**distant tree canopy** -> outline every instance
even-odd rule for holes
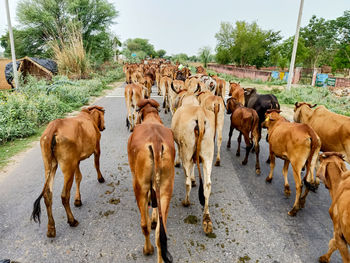
[[[16,56],[21,57],[26,55],[31,56],[50,56],[50,50],[47,43],[54,40],[61,40],[69,30],[66,25],[73,23],[77,24],[82,31],[84,47],[93,59],[105,61],[113,56],[113,50],[114,38],[109,31],[109,27],[113,24],[113,20],[118,16],[118,13],[113,5],[106,0],[22,0],[18,3],[17,10],[17,16],[20,26],[14,30],[14,35],[16,47]],[[0,44],[5,50],[5,55],[9,55],[10,51],[8,33],[0,38]]]
[[[235,25],[225,22],[221,23],[219,32],[215,36],[217,40],[216,53],[215,58],[218,63],[225,64],[232,63],[238,65],[254,65],[258,67],[265,66],[278,66],[282,68],[288,67],[290,62],[294,40],[294,35],[282,41],[280,33],[269,30],[263,30],[254,22],[250,24],[244,21],[238,21]],[[333,20],[327,20],[313,16],[309,21],[308,25],[300,29],[300,33],[296,59],[296,65],[306,67],[319,67],[323,65],[328,65],[332,66],[333,70],[350,68],[350,9],[341,16]]]
[[[198,55],[200,59],[200,60],[204,65],[205,69],[207,67],[207,63],[210,62],[211,58],[212,58],[211,53],[211,48],[208,46],[204,46],[206,47],[202,47],[199,51]]]
[[[136,38],[134,39],[127,39],[123,44],[123,49],[122,53],[130,60],[137,60],[144,59],[147,57],[153,57],[153,58],[158,56],[158,54],[155,50],[153,45],[149,43],[149,39]],[[164,56],[166,52],[163,55],[163,51],[159,52]],[[133,57],[132,54],[136,54],[136,57]]]
[[[216,59],[218,62],[223,64],[232,63],[238,64],[243,66],[250,65],[255,65],[258,67],[262,67],[269,58],[271,51],[281,38],[280,33],[271,31],[265,31],[260,28],[259,27],[256,22],[250,24],[244,21],[237,21],[235,26],[228,22],[221,23],[220,30],[215,36],[218,42],[216,49]]]

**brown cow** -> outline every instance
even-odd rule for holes
[[[350,117],[349,117],[334,113],[328,110],[323,106],[319,106],[313,110],[312,108],[318,105],[316,104],[312,106],[310,104],[303,102],[296,102],[294,110],[294,121],[307,124],[313,128],[320,138],[322,143],[321,151],[338,152],[344,155],[347,162],[350,163]]]
[[[344,262],[349,263],[350,261],[350,255],[347,246],[350,245],[350,216],[349,218],[350,210],[350,171],[347,171],[344,161],[344,155],[333,152],[326,152],[320,155],[320,166],[317,172],[317,177],[321,179],[329,191],[332,201],[329,211],[330,216],[333,222],[334,230],[333,238],[329,242],[329,249],[327,253],[319,258],[319,262],[328,263],[333,252],[338,249]]]
[[[227,108],[227,114],[231,114],[231,122],[228,141],[227,148],[231,148],[231,139],[234,128],[239,131],[238,142],[238,146],[236,156],[240,156],[240,146],[242,134],[243,134],[246,145],[246,153],[245,158],[242,162],[243,165],[247,165],[249,153],[254,144],[256,156],[256,174],[260,174],[259,151],[259,145],[260,135],[258,127],[259,118],[255,110],[245,107],[234,98],[230,97],[227,101],[226,110]]]
[[[229,93],[228,95],[234,98],[243,105],[245,105],[245,101],[244,90],[240,85],[240,82],[236,83],[234,82],[230,82],[229,85]]]
[[[71,227],[75,227],[79,224],[72,214],[69,203],[70,199],[70,192],[75,174],[76,185],[75,206],[81,206],[80,184],[82,177],[79,166],[80,162],[94,153],[98,181],[102,183],[105,181],[101,173],[99,166],[101,131],[105,130],[104,119],[104,108],[97,106],[92,106],[82,109],[78,116],[51,121],[41,136],[40,143],[45,170],[45,184],[42,192],[35,202],[33,207],[32,218],[36,222],[40,222],[40,213],[41,215],[40,202],[41,198],[44,197],[48,218],[48,224],[47,237],[56,237],[55,223],[52,213],[52,193],[53,183],[58,163],[64,176],[64,186],[61,194],[62,202],[67,214],[68,222]]]
[[[203,74],[207,75],[207,73],[205,69],[203,69],[205,68],[201,66],[197,66],[196,69],[196,73],[199,74]]]
[[[212,75],[214,76],[210,76],[216,81],[216,84],[215,95],[220,96],[224,99],[226,90],[226,82],[225,80],[220,78],[216,75]]]
[[[141,225],[142,231],[145,237],[145,242],[143,252],[146,256],[154,253],[154,249],[150,241],[150,230],[151,226],[149,218],[148,205],[150,196],[154,210],[152,214],[152,225],[158,221],[156,229],[156,243],[158,254],[158,262],[172,262],[172,258],[167,248],[166,226],[169,206],[173,190],[174,180],[174,163],[175,151],[173,135],[171,130],[163,125],[158,114],[158,110],[159,104],[154,100],[141,100],[138,104],[139,110],[138,121],[139,125],[136,126],[128,141],[128,156],[130,168],[133,176],[133,186],[137,202],[141,215]]]
[[[124,92],[127,110],[128,111],[128,115],[126,118],[126,124],[127,128],[131,131],[133,131],[135,124],[137,116],[136,107],[137,103],[142,99],[148,97],[148,89],[141,84],[136,84],[132,83],[134,84],[129,84],[125,86],[125,92]]]
[[[300,208],[304,207],[307,195],[310,189],[314,191],[316,187],[313,176],[318,153],[321,147],[321,143],[320,139],[312,128],[308,124],[291,123],[279,114],[282,111],[275,109],[271,109],[266,111],[266,118],[262,126],[268,129],[270,158],[270,171],[269,175],[266,179],[267,182],[271,182],[275,165],[275,156],[284,160],[284,166],[282,171],[285,182],[285,195],[289,196],[291,192],[289,186],[287,176],[289,163],[291,163],[296,187],[296,198],[292,210],[287,213],[291,216],[295,216]],[[301,171],[305,163],[307,167],[304,179],[306,187],[304,194],[301,197],[302,191]]]

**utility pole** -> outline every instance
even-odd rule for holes
[[[298,18],[297,23],[296,32],[293,47],[292,55],[290,65],[289,73],[288,78],[287,90],[288,92],[291,88],[291,85],[294,73],[294,67],[296,54],[298,43],[300,27],[300,24],[302,15],[304,0],[301,0],[300,5]]]
[[[17,89],[19,88],[18,77],[16,60],[14,42],[13,33],[12,28],[10,15],[9,8],[8,0],[4,0],[6,9],[8,26],[9,32],[10,42],[13,67],[13,72],[15,84],[15,89]]]

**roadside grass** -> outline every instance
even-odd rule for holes
[[[72,81],[63,76],[55,76],[52,81],[37,80],[33,77],[29,77],[25,85],[21,84],[21,89],[15,92],[9,91],[0,91],[0,169],[5,167],[11,157],[29,147],[33,141],[38,139],[48,123],[52,120],[63,117],[67,114],[78,109],[82,106],[88,104],[91,98],[99,96],[105,90],[115,88],[107,84],[123,79],[124,75],[121,65],[114,65],[104,70],[91,74],[92,79],[78,80]]]
[[[26,138],[20,138],[16,140],[12,141],[9,141],[0,146],[0,170],[4,168],[9,162],[12,157],[21,152],[26,150],[31,147],[33,142],[37,141],[46,127],[46,125],[44,126],[39,128],[35,134]]]

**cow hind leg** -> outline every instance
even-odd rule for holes
[[[343,262],[350,262],[350,255],[348,250],[347,243],[344,239],[343,235],[340,233],[335,235],[336,245],[342,257]]]
[[[151,243],[150,240],[150,236],[151,226],[149,217],[148,206],[148,192],[146,192],[141,188],[144,188],[140,186],[136,187],[138,188],[134,187],[136,199],[140,211],[141,217],[141,227],[143,234],[145,238],[145,241],[143,249],[143,254],[146,255],[152,255],[154,252],[154,248]]]
[[[103,177],[101,172],[100,169],[100,146],[98,141],[95,152],[94,153],[94,160],[95,168],[97,172],[97,178],[99,183],[104,183],[105,181],[104,177]]]
[[[289,187],[288,178],[288,171],[289,163],[290,163],[287,159],[286,161],[285,159],[283,168],[282,172],[284,179],[284,193],[286,197],[289,197],[291,194],[290,185]]]
[[[229,138],[227,144],[227,148],[230,148],[231,146],[231,139],[233,132],[234,128],[232,126],[231,124],[229,134]]]
[[[237,139],[238,145],[236,153],[236,156],[239,157],[240,155],[240,148],[241,142],[242,134],[243,133],[239,132],[239,135]]]
[[[259,157],[260,149],[259,145],[258,138],[257,136],[252,137],[254,138],[254,145],[256,157],[256,164],[255,166],[256,170],[256,174],[259,175],[260,175],[261,171],[260,168],[260,164]]]
[[[191,172],[193,169],[194,164],[193,164],[192,160],[188,160],[183,162],[183,166],[185,175],[185,177],[186,193],[185,198],[182,202],[182,205],[186,207],[190,206],[190,192],[192,187],[191,176]]]
[[[249,137],[249,133],[245,134],[244,133],[244,138],[246,145],[246,154],[244,160],[242,162],[243,165],[246,165],[248,161],[248,157],[251,149],[252,147],[252,142],[251,142]]]
[[[292,210],[291,209],[288,213],[288,215],[292,216],[296,216],[297,213],[300,208],[300,199],[302,191],[301,177],[300,173],[301,173],[302,164],[300,167],[292,163],[293,169],[293,176],[295,181],[296,191],[296,195],[294,204]]]
[[[334,251],[337,250],[336,241],[334,237],[329,241],[329,248],[326,254],[325,254],[319,258],[319,262],[322,263],[329,263],[330,259],[331,256]]]
[[[269,174],[266,178],[266,180],[265,178],[266,182],[271,183],[271,182],[273,178],[273,173],[275,165],[275,156],[271,151],[269,155],[270,163],[270,170]]]
[[[220,166],[220,153],[222,141],[222,129],[219,130],[218,128],[217,135],[218,133],[217,144],[217,156],[215,164],[215,166]]]
[[[205,202],[204,207],[203,224],[202,226],[205,233],[207,234],[212,233],[213,229],[212,223],[209,212],[209,199],[211,192],[211,178],[210,178],[212,167],[212,162],[207,160],[206,159],[203,163],[203,167],[204,187],[204,192]]]
[[[82,206],[80,190],[80,184],[82,179],[82,175],[78,163],[78,166],[75,172],[76,189],[76,192],[74,204],[77,208],[78,207]]]
[[[79,223],[74,217],[71,210],[69,202],[70,202],[70,193],[72,185],[74,178],[74,174],[77,168],[77,163],[73,165],[71,164],[67,164],[61,165],[61,168],[64,175],[64,184],[61,195],[62,203],[66,211],[68,224],[72,227],[76,227]]]
[[[47,237],[55,237],[56,235],[55,223],[52,212],[52,195],[53,183],[55,175],[57,168],[57,162],[54,160],[52,160],[52,164],[51,169],[52,170],[48,171],[51,175],[49,178],[47,172],[47,182],[48,188],[47,186],[43,194],[44,200],[46,206],[48,219],[48,224]]]

